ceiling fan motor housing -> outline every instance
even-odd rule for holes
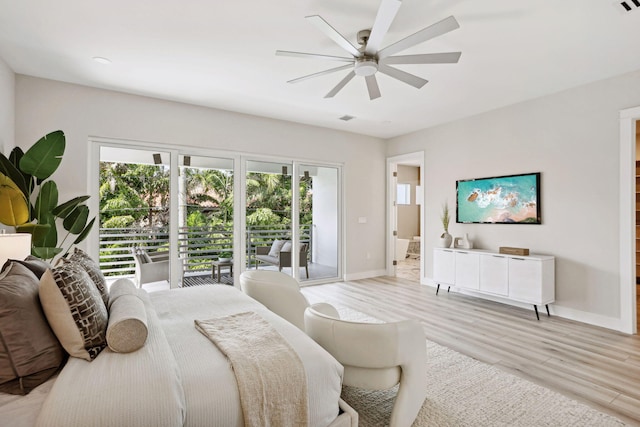
[[[378,71],[378,63],[376,58],[367,56],[362,56],[364,57],[357,58],[354,69],[355,74],[359,76],[370,76],[374,74]]]

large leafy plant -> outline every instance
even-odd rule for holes
[[[16,232],[32,234],[32,254],[43,259],[52,259],[64,250],[63,246],[70,234],[78,237],[67,247],[67,251],[74,245],[85,239],[94,224],[95,218],[88,222],[89,208],[84,203],[90,196],[80,196],[63,203],[58,204],[58,188],[56,182],[48,178],[56,171],[62,160],[66,143],[64,133],[58,130],[43,137],[24,153],[19,147],[14,148],[8,159],[0,152],[0,224],[15,227]],[[66,233],[61,243],[58,245],[58,225],[62,225]]]

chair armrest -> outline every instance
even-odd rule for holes
[[[152,263],[160,262],[169,260],[169,253],[168,251],[165,251],[161,252],[156,252],[148,253],[149,258],[151,259]]]
[[[270,247],[256,247],[256,255],[268,255],[270,250]]]

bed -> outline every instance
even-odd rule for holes
[[[91,362],[71,356],[59,374],[24,396],[0,394],[0,425],[61,427],[122,426],[188,426],[243,426],[244,422],[234,373],[225,355],[194,327],[194,320],[221,317],[243,312],[254,312],[268,322],[290,344],[302,361],[308,385],[308,417],[310,426],[346,427],[356,424],[357,416],[340,399],[343,368],[334,358],[297,328],[232,286],[212,285],[142,294],[148,317],[148,335],[144,347],[132,353],[116,353],[106,348]]]

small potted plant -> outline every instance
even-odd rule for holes
[[[218,257],[218,261],[223,262],[230,262],[232,259],[232,253],[227,251],[223,251],[225,252],[221,252]]]
[[[447,248],[451,246],[452,240],[452,236],[448,232],[448,228],[450,220],[450,216],[448,203],[444,203],[442,207],[441,221],[443,226],[444,232],[440,237],[440,247]]]

